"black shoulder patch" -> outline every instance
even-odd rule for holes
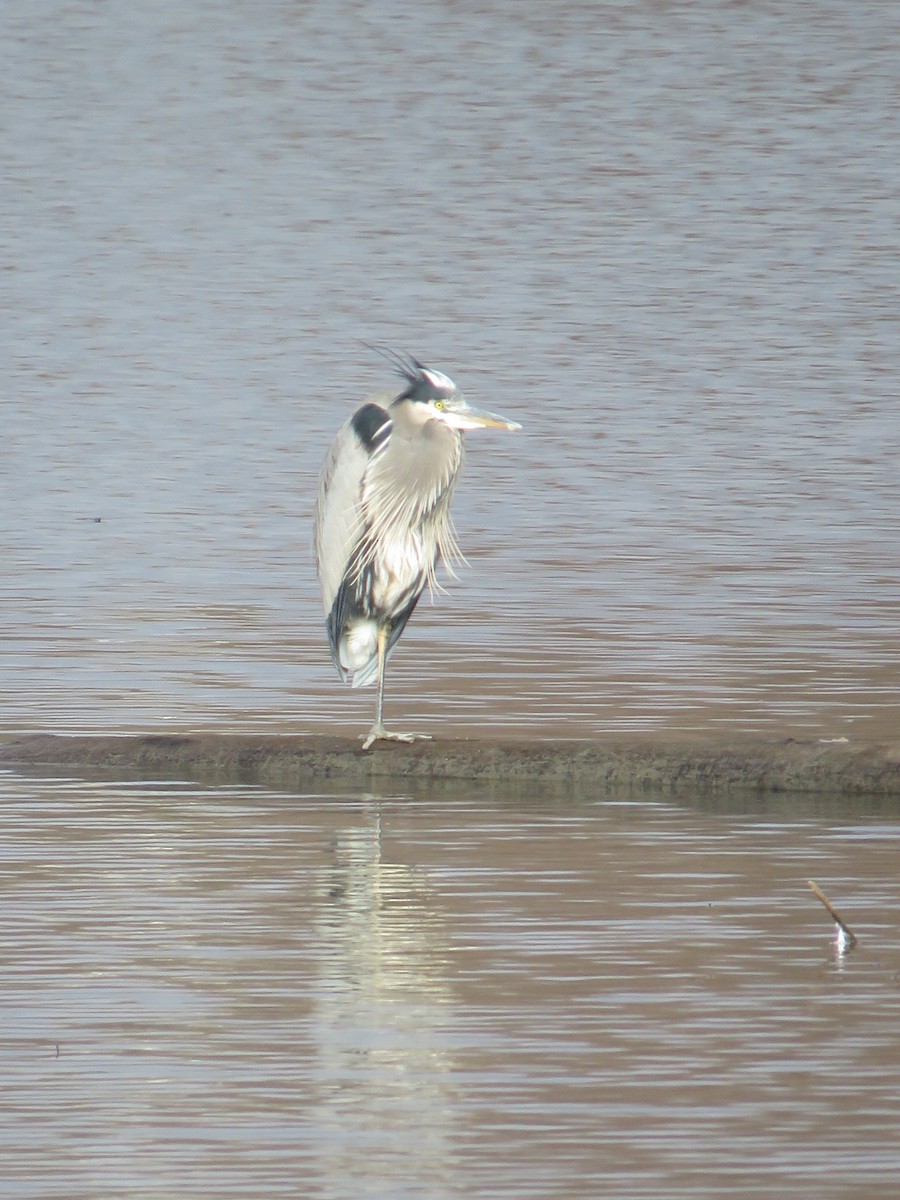
[[[389,435],[392,422],[386,410],[374,403],[368,403],[361,407],[353,416],[351,420],[351,425],[362,446],[371,454],[381,446]]]

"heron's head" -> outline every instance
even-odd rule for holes
[[[436,420],[460,432],[484,428],[519,430],[521,425],[496,414],[470,406],[452,379],[438,370],[424,366],[414,358],[391,354],[391,358],[406,381],[406,388],[392,403],[391,408],[404,406],[405,414],[422,425],[429,420]]]

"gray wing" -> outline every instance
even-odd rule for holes
[[[326,458],[320,477],[316,509],[315,538],[316,559],[325,614],[329,614],[364,532],[365,522],[362,501],[364,480],[374,453],[385,444],[391,426],[389,414],[378,405],[368,404],[359,410],[339,431]]]

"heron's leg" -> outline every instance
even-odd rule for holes
[[[430,740],[430,735],[416,733],[392,732],[385,729],[383,722],[383,701],[386,655],[386,647],[388,635],[387,627],[382,625],[378,628],[377,641],[377,693],[375,722],[364,739],[362,749],[367,751],[376,740],[390,740],[410,743],[416,740]]]
[[[386,643],[387,631],[385,625],[380,625],[377,634],[377,693],[375,727],[383,731],[383,707],[386,661]]]

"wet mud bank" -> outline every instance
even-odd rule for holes
[[[886,744],[754,739],[738,740],[642,739],[583,742],[495,742],[472,740],[422,742],[411,745],[381,744],[364,754],[355,740],[344,738],[212,734],[191,736],[73,736],[35,735],[0,743],[0,768],[94,771],[171,780],[254,783],[297,791],[319,788],[324,782],[351,787],[382,786],[390,780],[475,781],[560,787],[593,795],[766,794],[784,793],[887,797],[900,799],[900,741]]]

